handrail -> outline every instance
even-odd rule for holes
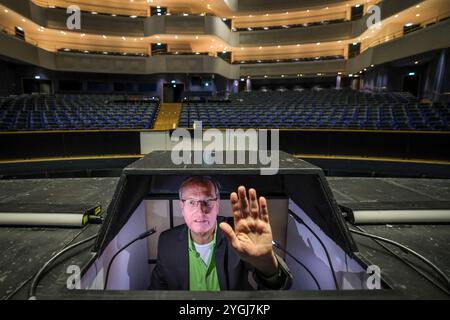
[[[361,53],[368,49],[378,45],[404,36],[405,35],[403,31],[403,30],[390,34],[386,36],[379,37],[373,40],[367,45],[362,46],[361,49]],[[444,13],[430,19],[418,23],[420,28],[420,29],[425,28],[431,23],[437,23],[444,19],[444,18],[448,18],[450,15],[450,11],[448,11]],[[413,32],[416,30],[412,31]]]

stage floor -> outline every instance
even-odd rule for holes
[[[60,249],[67,245],[97,232],[100,226],[90,225],[84,228],[36,228],[0,227],[0,300],[10,296],[14,299],[26,299],[30,279],[49,258]],[[338,203],[355,209],[450,209],[450,180],[434,179],[367,178],[334,178],[327,179]],[[0,180],[0,209],[17,208],[32,204],[37,205],[58,206],[78,204],[102,204],[102,213],[105,213],[113,195],[118,178],[62,178],[55,179]],[[363,226],[365,231],[397,241],[425,256],[439,267],[450,277],[450,225],[443,224],[437,225],[389,225]],[[446,298],[445,294],[411,268],[393,256],[371,240],[358,235],[353,235],[361,255],[366,260],[381,267],[382,277],[395,288],[403,289],[408,298]],[[43,286],[63,285],[64,278],[53,273],[42,281]],[[408,257],[412,264],[420,270],[429,270],[423,263],[413,258]],[[83,251],[81,247],[77,254],[88,255],[88,250]],[[398,254],[401,250],[394,249]]]

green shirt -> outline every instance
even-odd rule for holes
[[[200,255],[196,250],[195,246],[191,238],[190,231],[188,229],[189,261],[189,290],[194,291],[220,291],[220,287],[217,274],[215,255],[215,248],[217,229],[217,222],[216,225],[213,240],[212,247],[212,251],[210,255],[208,264],[205,264]]]

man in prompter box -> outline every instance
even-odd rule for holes
[[[257,198],[256,190],[249,188],[248,195],[244,186],[240,186],[237,192],[230,193],[230,198],[233,214],[233,218],[218,217],[220,196],[218,184],[215,180],[207,176],[194,176],[184,180],[179,189],[180,207],[186,223],[161,233],[158,245],[157,263],[151,277],[150,290],[180,290],[203,291],[238,290],[271,289],[288,289],[292,281],[292,275],[284,262],[273,250],[272,243],[273,239],[266,199],[263,197]]]

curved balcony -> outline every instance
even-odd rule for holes
[[[242,46],[307,43],[319,41],[323,42],[356,38],[367,30],[367,15],[358,20],[328,24],[308,26],[297,25],[289,28],[233,32],[228,27],[221,19],[215,16],[178,16],[174,15],[168,16],[156,16],[135,18],[103,15],[95,15],[82,13],[82,32],[93,34],[102,34],[114,36],[137,37],[148,37],[156,35],[175,34],[206,35],[220,38],[229,46],[233,47]],[[67,31],[66,20],[68,16],[65,10],[45,8],[39,6],[30,1],[0,0],[0,4],[14,11],[41,26],[48,28]],[[402,1],[390,0],[384,0],[379,4],[381,11],[381,20],[386,19],[421,2],[420,0],[406,0]],[[276,5],[282,7],[282,3],[292,4],[299,1],[282,1]],[[248,5],[255,6],[260,2],[251,0]],[[308,2],[322,3],[323,1],[312,1]],[[264,3],[269,1],[261,1],[262,8]]]
[[[240,64],[230,64],[219,58],[206,55],[175,55],[153,56],[149,57],[75,53],[71,52],[50,52],[7,34],[0,33],[0,54],[9,58],[42,67],[51,70],[63,71],[86,72],[130,74],[177,73],[201,73],[218,74],[230,79],[236,79],[243,75],[257,76],[272,75],[279,75],[316,74],[320,73],[329,74],[345,74],[356,73],[372,65],[376,65],[437,49],[450,47],[450,38],[442,35],[450,34],[450,19],[443,18],[439,23],[435,23],[412,33],[405,35],[401,34],[386,42],[382,39],[365,49],[360,55],[347,60],[341,59],[331,60],[309,61],[278,62],[270,63]]]

